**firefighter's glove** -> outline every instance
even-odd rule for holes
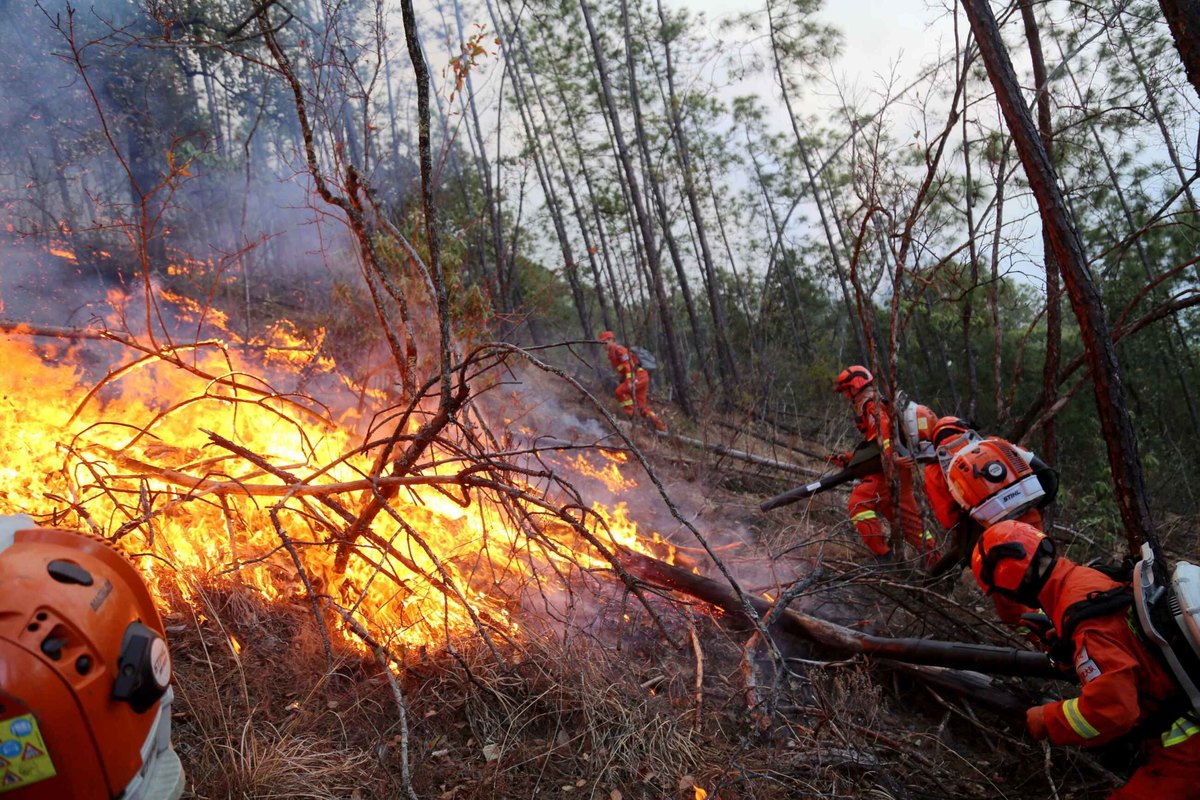
[[[1047,735],[1045,719],[1045,710],[1044,706],[1034,706],[1027,709],[1026,716],[1026,722],[1028,730],[1032,738],[1036,740],[1040,740],[1045,739]]]
[[[905,470],[909,470],[915,466],[915,459],[910,456],[896,456],[893,461],[894,468]]]
[[[1057,640],[1057,635],[1052,620],[1043,613],[1022,613],[1021,618],[1022,623],[1017,632],[1024,634],[1028,641],[1044,650],[1048,650]]]
[[[846,453],[833,453],[826,456],[826,462],[839,468],[844,468],[849,464],[850,454]]]

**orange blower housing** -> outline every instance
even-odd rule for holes
[[[136,568],[107,541],[77,532],[39,528],[16,530],[0,526],[0,796],[7,800],[172,798],[180,795],[184,779],[178,758],[170,747],[171,666],[163,625],[147,588]]]

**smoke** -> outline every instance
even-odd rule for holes
[[[358,272],[356,251],[342,222],[316,196],[302,158],[295,111],[267,73],[219,51],[162,46],[181,33],[157,2],[157,19],[129,0],[102,0],[68,14],[63,0],[47,0],[38,4],[11,3],[0,6],[0,124],[6,135],[0,143],[0,228],[13,236],[1,251],[5,298],[15,285],[23,297],[6,303],[6,315],[74,302],[56,297],[56,283],[95,276],[106,288],[128,282],[141,272],[143,247],[150,272],[172,285],[190,281],[196,290],[241,313],[248,332],[259,307],[295,311],[327,298],[336,282],[352,282]],[[13,241],[69,250],[76,262],[31,264],[23,248],[13,249]]]

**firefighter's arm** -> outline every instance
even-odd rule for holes
[[[935,463],[926,465],[924,471],[924,485],[929,504],[943,530],[949,531],[958,523],[962,515],[959,507],[950,494],[946,481],[940,465]]]
[[[1036,613],[1036,610],[994,592],[991,596],[997,615],[1001,622],[1012,627],[1023,627],[1025,623],[1023,616],[1030,613]]]
[[[1046,733],[1053,744],[1095,746],[1104,744],[1129,732],[1137,722],[1139,714],[1136,661],[1124,647],[1100,630],[1091,629],[1083,633],[1076,632],[1075,669],[1084,685],[1079,697],[1043,706]]]

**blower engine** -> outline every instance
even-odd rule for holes
[[[1157,569],[1152,548],[1149,544],[1142,544],[1142,558],[1133,569],[1133,595],[1141,630],[1158,649],[1196,712],[1200,714],[1200,567],[1184,561],[1178,561],[1167,584],[1163,570]]]
[[[0,795],[6,800],[175,800],[182,794],[184,779],[181,764],[170,743],[171,667],[163,625],[146,586],[135,567],[106,540],[76,532],[34,527],[29,517],[0,518]]]

